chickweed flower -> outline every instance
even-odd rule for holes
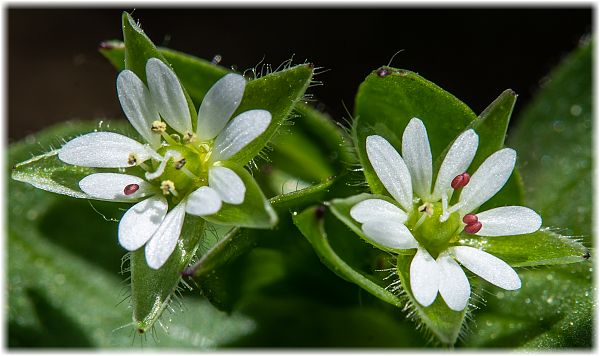
[[[478,145],[478,136],[472,128],[458,136],[446,154],[432,189],[432,156],[426,129],[422,121],[414,117],[406,126],[402,139],[402,155],[383,137],[375,135],[366,137],[366,148],[368,159],[380,181],[397,204],[380,199],[367,199],[353,206],[350,212],[353,219],[362,224],[361,229],[374,246],[393,251],[416,249],[410,268],[410,288],[417,302],[424,306],[431,306],[439,293],[450,309],[458,311],[465,309],[470,296],[470,285],[461,265],[492,284],[507,290],[518,290],[521,285],[518,275],[507,263],[484,251],[468,246],[461,246],[460,233],[475,234],[481,236],[505,236],[532,233],[541,227],[541,217],[531,209],[519,206],[504,206],[477,213],[478,208],[496,194],[507,182],[515,166],[516,152],[509,148],[502,149],[489,156],[472,175],[466,172],[475,156]],[[459,196],[455,203],[450,204],[455,191]]]
[[[246,186],[240,177],[231,169],[224,166],[228,160],[265,131],[271,122],[271,113],[265,110],[251,110],[243,112],[231,119],[242,99],[246,82],[242,76],[235,74],[225,75],[208,91],[200,106],[195,131],[184,92],[178,79],[170,67],[157,58],[151,58],[146,65],[147,86],[136,74],[129,70],[122,71],[117,78],[117,91],[122,108],[129,121],[146,142],[142,143],[120,134],[108,132],[94,132],[72,139],[59,150],[58,158],[66,163],[85,167],[108,168],[122,168],[138,167],[145,171],[144,179],[134,175],[119,173],[98,173],[87,176],[79,182],[80,189],[94,199],[137,203],[126,212],[119,224],[119,243],[128,250],[133,251],[145,245],[146,261],[151,268],[158,269],[165,263],[175,248],[181,232],[186,213],[199,216],[208,216],[218,213],[223,204],[239,205],[245,201]]]

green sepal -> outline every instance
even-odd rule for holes
[[[410,287],[410,266],[413,256],[403,255],[398,255],[397,264],[397,270],[400,282],[410,301],[412,307],[416,312],[418,318],[417,322],[421,322],[425,324],[430,331],[443,343],[449,345],[453,345],[459,337],[468,307],[459,312],[450,309],[446,304],[439,293],[433,303],[429,307],[424,307],[415,300]]]
[[[415,250],[395,249],[381,245],[364,234],[361,228],[361,224],[352,218],[350,214],[352,207],[362,201],[369,199],[378,199],[386,201],[398,207],[398,203],[394,200],[384,195],[376,195],[363,193],[361,194],[341,199],[333,199],[328,203],[335,216],[366,242],[376,247],[381,250],[405,254],[403,253],[413,254]]]
[[[227,161],[223,161],[220,165],[228,168],[234,171],[242,180],[246,189],[244,200],[242,204],[236,205],[224,203],[219,211],[215,214],[204,217],[207,221],[216,224],[255,228],[272,228],[278,221],[277,215],[271,205],[250,173],[245,168]]]
[[[313,71],[313,67],[308,64],[303,64],[266,75],[266,76],[250,81],[247,83],[242,101],[233,116],[254,109],[260,109],[269,111],[272,117],[269,125],[263,133],[230,158],[227,160],[241,164],[245,164],[259,154],[264,148],[273,136],[289,117],[296,103],[303,98],[305,92],[312,79]]]
[[[205,221],[201,218],[186,214],[181,234],[175,249],[163,266],[157,270],[151,268],[147,265],[144,246],[130,254],[131,290],[131,304],[133,311],[133,318],[136,330],[141,333],[148,331],[160,317],[169,303],[181,280],[181,273],[191,261],[198,247],[205,232]]]
[[[485,251],[501,259],[510,265],[514,267],[536,266],[545,265],[566,264],[584,261],[590,257],[589,250],[577,240],[563,236],[547,228],[543,228],[538,231],[533,233],[520,235],[491,237],[483,237],[463,234],[461,240],[461,244],[483,249]]]
[[[158,58],[166,64],[170,66],[170,64],[135,21],[128,12],[123,12],[122,17],[122,27],[125,46],[124,62],[125,68],[134,72],[143,82],[147,84],[146,79],[146,64],[149,59],[154,58]],[[197,118],[197,113],[193,103],[183,84],[181,86],[187,102],[191,118],[192,125],[195,129]]]
[[[373,193],[384,194],[386,191],[373,169],[366,154],[365,141],[367,136],[376,134],[386,138],[400,153],[402,134],[409,121],[415,117],[421,119],[427,129],[432,155],[434,161],[441,154],[445,147],[453,141],[476,116],[469,107],[459,100],[433,83],[414,73],[406,70],[383,67],[371,73],[360,86],[355,102],[355,121],[353,127],[353,136],[360,161],[364,170],[365,177]]]

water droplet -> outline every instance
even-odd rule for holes
[[[496,293],[496,295],[498,299],[503,299],[504,297],[504,292],[500,291]]]
[[[530,298],[526,298],[525,301],[526,304],[530,304],[531,303],[531,299]]]
[[[549,304],[552,304],[554,300],[553,296],[551,296],[545,301]]]
[[[581,115],[582,111],[582,107],[580,105],[574,104],[576,105],[572,105],[570,109],[570,113],[574,116],[577,116]]]
[[[546,277],[547,280],[550,281],[554,279],[554,278],[553,274],[548,274]]]
[[[555,120],[552,125],[554,131],[559,132],[560,132],[564,131],[565,127],[565,123],[563,121],[559,120]]]

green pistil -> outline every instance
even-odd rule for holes
[[[442,206],[440,202],[422,204],[416,207],[406,223],[419,243],[426,248],[431,255],[435,257],[442,251],[446,249],[451,241],[455,238],[460,231],[461,226],[460,218],[458,213],[453,213],[444,223],[440,222],[440,217],[442,213]]]

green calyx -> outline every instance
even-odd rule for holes
[[[407,223],[415,238],[420,244],[424,246],[433,257],[437,257],[439,253],[447,248],[449,244],[460,232],[461,224],[459,213],[454,213],[449,216],[447,220],[440,222],[440,217],[443,213],[442,204],[438,202],[434,203],[425,203],[417,206],[411,215]]]

